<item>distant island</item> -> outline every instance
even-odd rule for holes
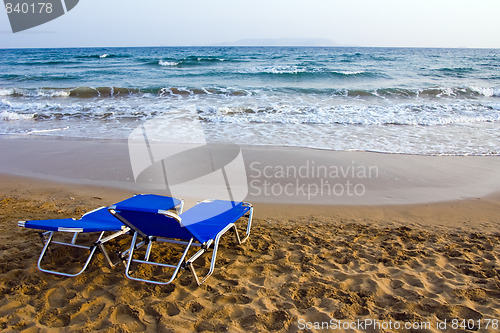
[[[277,39],[241,39],[236,41],[230,42],[224,42],[215,44],[212,46],[340,46],[333,41],[329,39],[323,38],[279,38]]]

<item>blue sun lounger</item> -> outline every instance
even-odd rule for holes
[[[112,268],[117,264],[112,262],[104,246],[105,243],[117,237],[127,233],[131,230],[108,212],[108,207],[101,207],[83,215],[80,219],[76,220],[71,218],[61,219],[38,220],[26,221],[19,221],[18,225],[25,228],[46,230],[40,234],[44,243],[37,265],[40,271],[48,273],[71,277],[80,275],[88,266],[96,250],[98,248]],[[42,267],[42,262],[51,244],[56,244],[76,248],[84,249],[90,251],[89,255],[80,271],[76,273],[68,273],[46,269]],[[132,202],[139,204],[146,202],[151,202],[167,210],[178,208],[182,213],[183,201],[179,199],[148,194],[143,194],[132,197],[121,202],[123,203]],[[99,233],[97,240],[91,245],[84,245],[76,244],[79,233],[95,233]],[[54,241],[54,235],[59,232],[66,233],[74,233],[70,242]],[[121,254],[120,259],[128,252],[128,250]],[[104,238],[106,232],[112,233]]]
[[[217,251],[220,239],[228,230],[233,229],[238,243],[242,243],[249,237],[253,213],[253,207],[250,203],[219,200],[207,200],[199,203],[185,212],[178,215],[166,210],[152,202],[141,206],[128,205],[125,201],[109,207],[110,212],[132,230],[133,236],[126,267],[126,276],[133,280],[163,285],[171,283],[177,275],[180,269],[190,269],[198,285],[202,284],[213,272],[215,267]],[[185,246],[179,261],[174,265],[150,260],[152,246],[155,241],[178,244]],[[169,280],[162,281],[153,278],[145,279],[132,276],[131,263],[146,264],[174,270]],[[192,263],[207,251],[213,246],[213,251],[209,271],[200,282]],[[143,239],[147,246],[143,260],[133,258],[138,236]],[[244,216],[248,216],[245,238],[240,239],[235,223]],[[189,250],[196,246],[200,248],[196,253],[186,260]]]

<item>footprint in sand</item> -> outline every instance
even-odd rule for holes
[[[160,316],[166,314],[171,317],[177,315],[181,312],[180,311],[179,307],[174,303],[170,302],[164,302],[166,303],[160,302],[162,303],[155,304],[153,308],[155,312],[152,312],[152,313],[154,317],[155,313]]]
[[[168,316],[175,316],[179,314],[180,312],[180,310],[177,305],[173,303],[167,302],[165,306],[166,310]]]
[[[60,308],[65,306],[68,302],[66,298],[66,291],[64,287],[59,287],[53,289],[49,291],[47,295],[48,303],[50,307]]]
[[[403,281],[399,280],[392,280],[390,283],[391,288],[395,289],[399,289],[403,287],[406,284]]]
[[[250,280],[253,284],[260,286],[264,286],[265,280],[266,282],[266,277],[264,276],[253,276],[255,277],[251,277]]]
[[[411,286],[419,288],[424,288],[424,284],[421,282],[419,278],[411,276],[409,276],[406,278],[406,282]]]
[[[136,313],[134,313],[130,307],[124,304],[118,304],[111,318],[114,324],[125,324],[129,330],[133,331],[138,332],[144,331],[146,329],[146,325],[141,321]]]
[[[465,318],[474,320],[478,320],[484,317],[483,316],[480,312],[479,312],[473,309],[463,305],[456,305],[452,307],[453,311],[456,315],[456,318]]]
[[[105,308],[106,304],[100,300],[96,298],[96,299],[90,302],[82,304],[82,306],[76,311],[74,315],[72,315],[72,320],[75,322],[84,322],[88,321],[95,322],[98,318],[101,313]]]

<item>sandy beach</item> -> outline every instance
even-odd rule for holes
[[[498,158],[464,157],[421,157],[378,154],[336,154],[336,165],[355,163],[379,166],[379,178],[366,182],[367,196],[365,204],[348,204],[348,198],[331,205],[325,196],[309,202],[293,198],[289,204],[257,195],[250,199],[256,207],[251,238],[239,247],[230,235],[225,236],[220,248],[215,274],[199,288],[188,271],[183,271],[173,284],[162,287],[127,280],[122,265],[109,268],[99,253],[87,270],[77,278],[66,278],[38,272],[36,262],[42,246],[37,232],[16,227],[18,220],[77,217],[92,209],[126,199],[141,188],[108,185],[124,185],[130,176],[126,163],[126,151],[122,145],[93,149],[96,143],[80,141],[67,152],[68,141],[52,140],[50,145],[32,140],[14,140],[2,146],[3,159],[1,164],[0,225],[2,244],[0,278],[0,329],[7,332],[21,331],[188,332],[348,331],[353,332],[464,332],[468,331],[495,332],[492,323],[500,318],[499,224],[500,195],[492,190],[497,186],[498,177],[495,173]],[[304,160],[331,160],[330,152],[308,150],[298,155],[284,149],[276,149],[267,155],[255,148],[246,148],[250,160],[273,165],[277,159],[300,166]],[[371,319],[373,325],[346,329],[333,326]],[[420,325],[425,329],[397,329],[382,326],[395,323]],[[67,253],[55,250],[52,265],[67,263]],[[90,153],[102,156],[108,150],[120,153],[113,159],[88,158]],[[130,239],[126,237],[111,244],[114,249],[126,248]],[[468,321],[469,328],[451,327],[454,319]],[[36,174],[33,160],[46,177]],[[436,326],[446,320],[446,330]],[[81,258],[76,252],[73,262]],[[433,165],[436,173],[428,173]],[[391,196],[397,204],[389,204]]]

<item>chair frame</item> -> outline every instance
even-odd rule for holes
[[[237,243],[240,244],[244,243],[250,235],[251,226],[253,217],[253,205],[244,201],[242,204],[250,209],[241,217],[248,216],[248,219],[245,237],[241,240],[236,226],[236,222],[230,223],[220,231],[219,231],[215,237],[202,244],[196,241],[193,236],[190,240],[181,240],[177,239],[152,236],[147,236],[138,230],[134,230],[133,225],[119,214],[115,209],[115,206],[110,206],[108,211],[130,228],[133,235],[131,246],[128,251],[128,256],[125,273],[128,278],[137,281],[151,283],[159,285],[167,285],[173,282],[181,269],[189,269],[195,278],[197,285],[201,285],[213,274],[215,267],[218,248],[221,237],[230,229],[234,231]],[[153,242],[157,241],[167,243],[185,245],[182,255],[177,265],[168,264],[152,261],[150,259]],[[144,264],[174,269],[174,271],[168,281],[162,281],[150,279],[144,279],[132,276],[130,268],[132,263]],[[212,245],[213,251],[208,272],[201,281],[193,266],[194,262],[210,249]],[[133,258],[134,250],[147,243],[146,253],[143,260]],[[173,218],[180,224],[182,219],[179,215],[172,212],[159,210],[158,214]],[[193,247],[201,247],[196,253],[186,260],[189,250]],[[143,241],[137,244],[138,237],[142,237]],[[209,202],[212,200],[205,200],[201,202]]]
[[[73,233],[73,236],[70,242],[58,241],[54,240],[55,231],[38,232],[43,242],[43,248],[38,260],[37,265],[38,269],[43,272],[53,274],[69,277],[74,277],[83,273],[90,263],[92,258],[98,248],[103,255],[110,267],[116,266],[120,261],[114,262],[110,259],[109,254],[103,244],[122,235],[129,233],[130,229],[124,225],[122,229],[111,234],[104,238],[106,231],[100,232],[98,239],[91,245],[86,245],[76,244],[78,235],[83,232],[83,228],[75,228],[59,227],[56,232]],[[89,255],[80,271],[76,273],[67,273],[48,269],[42,267],[42,262],[45,256],[49,251],[50,244],[55,244],[65,246],[82,249],[90,251]],[[82,217],[82,218],[87,215],[106,207],[107,206],[103,206],[86,213]],[[26,221],[19,221],[17,226],[25,227]]]
[[[38,269],[43,272],[58,275],[69,277],[75,277],[84,272],[90,263],[97,249],[102,253],[106,261],[110,267],[114,267],[120,263],[123,263],[125,258],[130,250],[123,251],[118,254],[119,260],[115,262],[112,261],[104,245],[105,243],[122,235],[130,234],[130,228],[125,225],[123,225],[122,229],[104,237],[107,231],[102,231],[95,242],[91,245],[86,245],[76,244],[78,235],[83,232],[83,228],[75,228],[59,227],[56,232],[73,233],[73,236],[70,242],[58,241],[54,240],[55,231],[39,232],[43,244],[43,248],[38,260],[37,265]],[[67,273],[48,269],[42,267],[42,262],[45,256],[50,251],[49,246],[54,244],[82,249],[90,251],[89,255],[84,263],[82,268],[76,273]],[[87,215],[107,207],[106,206],[102,206],[84,214],[81,218]],[[182,212],[184,205],[184,200],[180,199],[179,211]],[[25,227],[26,221],[19,221],[17,226]],[[137,248],[145,244],[143,242],[138,244],[137,243]],[[92,232],[84,232],[88,234]]]

